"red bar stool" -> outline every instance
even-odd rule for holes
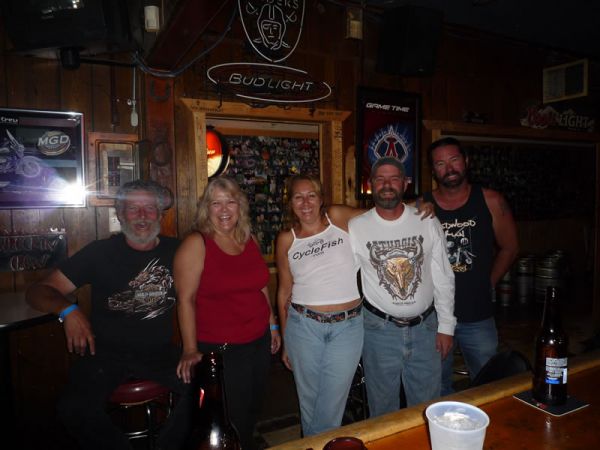
[[[144,408],[144,423],[143,428],[132,431],[125,431],[125,435],[132,439],[145,438],[147,443],[147,448],[153,449],[158,431],[162,422],[169,416],[172,406],[172,394],[169,389],[156,382],[149,380],[131,379],[124,382],[113,391],[109,399],[109,404],[119,410],[127,410],[131,408]],[[157,412],[163,411],[163,420],[161,418]]]

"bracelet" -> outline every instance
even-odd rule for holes
[[[271,324],[270,326],[270,330],[279,330],[279,325],[275,324]]]
[[[78,309],[78,305],[76,304],[72,304],[66,308],[61,311],[58,318],[59,322],[63,323],[66,317],[72,312],[77,309]]]

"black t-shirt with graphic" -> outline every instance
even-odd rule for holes
[[[58,267],[77,288],[90,283],[92,290],[92,300],[91,321],[98,348],[107,348],[122,351],[149,353],[170,344],[173,331],[173,313],[176,300],[172,272],[174,255],[179,243],[178,239],[161,236],[158,247],[148,251],[138,251],[131,248],[126,242],[123,234],[119,234],[106,239],[92,242],[70,258],[62,263]]]

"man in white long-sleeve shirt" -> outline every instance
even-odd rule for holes
[[[438,219],[422,221],[413,213],[415,209],[401,202],[408,183],[401,160],[390,157],[383,157],[376,161],[372,168],[370,181],[375,207],[350,221],[349,230],[353,249],[360,265],[362,286],[364,297],[364,313],[365,336],[363,358],[369,406],[372,418],[398,409],[401,382],[404,386],[408,407],[440,396],[441,378],[441,362],[451,348],[456,320],[454,316],[454,274],[448,261],[444,234]]]

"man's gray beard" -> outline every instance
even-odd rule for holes
[[[127,239],[128,240],[137,244],[144,245],[154,241],[160,232],[160,222],[156,221],[152,227],[151,231],[148,235],[142,236],[137,235],[134,230],[132,226],[128,223],[121,223],[121,230]]]

